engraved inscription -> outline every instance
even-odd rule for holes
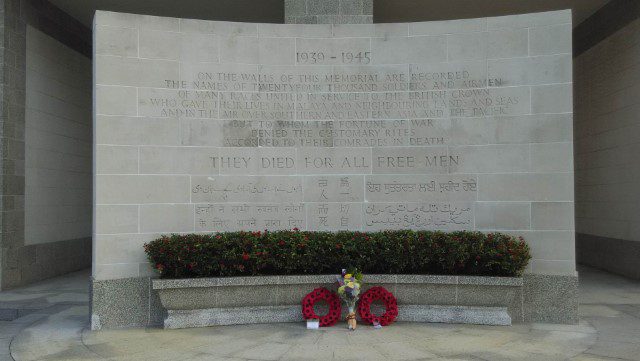
[[[360,202],[364,201],[364,193],[363,189],[364,183],[364,176],[342,175],[337,176],[309,176],[305,177],[304,188],[304,200],[308,202]]]
[[[394,229],[418,229],[441,230],[455,230],[468,229],[473,227],[474,212],[472,203],[374,203],[365,205],[364,216],[364,225],[369,229],[375,230]]]
[[[307,211],[308,227],[311,229],[331,231],[332,230],[353,230],[362,228],[362,203],[307,203]]]
[[[216,203],[214,204],[200,204],[195,206],[195,227],[197,232],[214,232],[239,230],[249,230],[253,231],[262,230],[271,230],[290,229],[297,228],[302,229],[306,228],[305,221],[305,206],[301,203],[277,203],[251,204],[247,203],[237,204],[224,204]]]
[[[178,126],[175,143],[139,147],[139,170],[148,174],[179,174],[189,176],[189,202],[195,205],[195,231],[270,230],[296,228],[322,230],[442,229],[446,230],[473,229],[475,203],[479,196],[479,168],[488,157],[501,157],[501,147],[492,152],[482,152],[466,146],[493,146],[499,139],[477,131],[481,125],[530,114],[532,110],[530,86],[504,86],[512,81],[490,75],[486,60],[447,61],[434,59],[408,63],[383,58],[368,37],[339,38],[287,38],[289,59],[272,53],[258,66],[251,51],[240,49],[231,57],[222,53],[208,62],[179,60],[177,78],[158,79],[159,88],[137,87],[137,117],[174,121]],[[530,151],[525,151],[497,161],[504,173],[528,171]],[[406,38],[398,35],[401,46]]]
[[[366,200],[369,201],[437,201],[458,200],[470,201],[476,199],[477,189],[477,181],[476,176],[468,175],[416,176],[380,175],[366,176]]]
[[[208,202],[272,202],[283,201],[287,202],[298,201],[302,201],[302,183],[300,177],[276,176],[229,176],[207,177],[196,177],[192,177],[191,195],[191,199],[193,203]]]
[[[143,114],[153,116],[176,116],[238,120],[275,121],[288,120],[307,121],[364,120],[388,120],[433,119],[451,117],[477,117],[521,114],[529,103],[529,88],[515,88],[508,92],[493,88],[503,85],[504,79],[487,79],[486,68],[479,63],[465,63],[449,65],[412,65],[408,74],[405,66],[367,66],[368,52],[345,51],[336,56],[342,64],[359,64],[354,66],[337,66],[332,72],[315,65],[333,57],[319,52],[297,52],[298,60],[303,60],[307,66],[293,67],[261,67],[251,72],[242,68],[223,71],[203,68],[203,65],[187,67],[192,72],[184,75],[185,79],[164,79],[165,89],[153,89],[146,91],[153,93],[141,96],[140,104],[145,110]],[[174,90],[171,94],[158,94],[169,90]],[[368,134],[357,138],[371,138]],[[276,146],[295,146],[281,144]]]

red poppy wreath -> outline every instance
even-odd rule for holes
[[[341,305],[338,296],[334,293],[325,288],[316,288],[305,296],[302,301],[302,311],[304,320],[311,319],[318,319],[320,327],[327,327],[335,325],[339,320],[341,316]],[[322,300],[326,301],[329,307],[329,311],[326,315],[318,316],[315,312],[314,307],[315,303]]]
[[[379,324],[382,326],[386,326],[394,322],[398,314],[397,300],[393,294],[382,287],[378,286],[369,289],[362,295],[358,307],[358,313],[363,322],[371,324]],[[375,300],[380,300],[384,303],[386,310],[384,314],[377,316],[371,312],[371,305]]]

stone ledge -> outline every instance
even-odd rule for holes
[[[319,284],[333,283],[337,280],[335,275],[293,275],[289,276],[263,276],[241,277],[223,277],[176,279],[153,279],[153,289],[157,290],[168,289],[194,288],[263,285]],[[477,276],[426,275],[371,274],[364,276],[364,283],[401,284],[421,283],[455,285],[515,286],[523,286],[522,278]]]
[[[228,325],[285,322],[302,322],[303,318],[300,305],[290,306],[255,307],[225,308],[219,308],[192,310],[169,310],[163,328],[172,329]],[[510,326],[511,320],[506,307],[485,307],[405,305],[399,307],[399,315],[396,321],[405,322],[423,322],[468,324]]]
[[[473,276],[458,276],[458,284],[463,285],[475,285],[498,286],[523,286],[523,278],[501,277]]]
[[[295,275],[291,276],[270,276],[152,280],[152,287],[158,294],[163,307],[168,310],[168,316],[164,322],[165,328],[176,328],[253,323],[296,322],[302,321],[300,301],[312,288],[323,287],[335,290],[336,275]],[[497,325],[510,325],[512,320],[522,322],[522,294],[523,282],[522,278],[421,275],[391,275],[365,275],[363,291],[375,285],[387,287],[396,296],[401,313],[399,321],[432,322],[467,323]]]
[[[272,307],[253,307],[231,308],[219,308],[192,310],[169,310],[167,318],[164,323],[164,329],[172,329],[226,325],[246,324],[302,321],[302,316],[301,307],[289,306],[276,306]]]
[[[444,323],[468,324],[508,326],[512,324],[512,320],[506,307],[482,307],[460,306],[437,306],[439,305],[428,306],[404,305],[399,307],[399,312],[398,321],[421,322]]]

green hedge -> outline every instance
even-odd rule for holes
[[[425,274],[511,276],[521,275],[531,257],[529,248],[523,239],[503,234],[460,231],[451,233],[407,230],[375,232],[310,232],[293,230],[272,232],[231,232],[205,235],[197,234],[164,236],[149,243],[144,246],[149,259],[163,278],[181,278],[262,275],[317,274],[338,274],[342,268],[355,267],[368,274]]]

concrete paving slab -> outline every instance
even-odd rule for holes
[[[175,360],[179,359],[200,360],[377,360],[533,360],[564,360],[583,361],[606,360],[640,360],[640,283],[590,269],[581,269],[582,281],[586,286],[580,290],[583,299],[580,324],[574,325],[534,324],[519,324],[507,327],[497,326],[410,323],[400,322],[380,330],[362,324],[355,332],[348,331],[341,322],[335,327],[307,331],[302,323],[292,323],[210,327],[194,329],[168,330],[150,328],[95,331],[89,331],[88,307],[85,303],[71,304],[63,297],[37,313],[12,322],[0,320],[0,360]],[[49,292],[44,285],[38,285],[38,293],[53,294],[74,293],[57,291],[64,281],[56,279]],[[69,282],[88,283],[88,278],[75,276],[69,277]],[[82,289],[80,285],[67,285],[69,289]]]

